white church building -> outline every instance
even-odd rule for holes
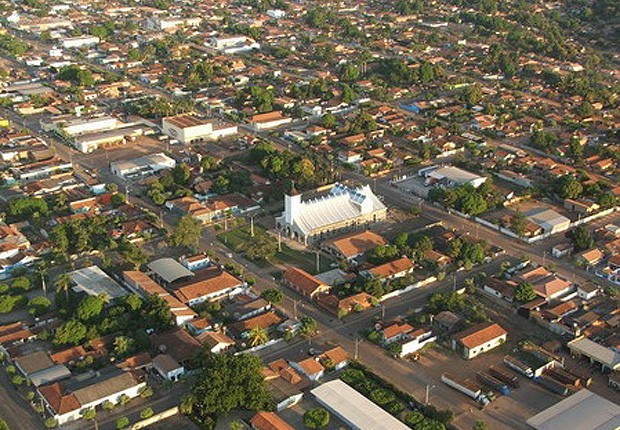
[[[340,183],[335,183],[325,195],[302,201],[302,195],[293,188],[285,198],[285,209],[281,216],[276,218],[276,228],[288,236],[306,243],[322,239],[333,233],[362,227],[368,224],[384,220],[387,215],[387,208],[373,192],[369,185],[353,188]]]

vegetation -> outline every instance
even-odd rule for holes
[[[175,246],[183,246],[195,249],[198,245],[202,232],[202,227],[201,223],[190,215],[185,215],[176,224],[170,236],[170,243]]]
[[[328,411],[323,408],[315,408],[309,410],[304,413],[303,418],[303,422],[305,427],[311,429],[321,429],[325,428],[329,425],[330,419],[330,415]]]
[[[196,367],[202,369],[197,381],[183,400],[180,407],[182,412],[190,417],[196,424],[205,429],[213,429],[218,418],[226,415],[234,409],[246,409],[254,411],[263,410],[271,410],[274,405],[261,373],[262,364],[259,358],[248,354],[234,355],[217,355],[203,350],[196,362]]]

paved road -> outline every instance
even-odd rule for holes
[[[0,417],[6,421],[10,429],[17,430],[42,430],[46,428],[36,415],[35,411],[31,407],[17,392],[10,382],[9,378],[2,368],[0,370]]]

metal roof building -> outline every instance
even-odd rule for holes
[[[148,263],[147,267],[159,278],[168,284],[172,283],[181,279],[193,277],[194,273],[189,270],[172,258],[162,258]]]
[[[317,400],[346,423],[354,430],[375,430],[379,429],[402,430],[406,430],[410,428],[383,409],[365,397],[347,384],[340,380],[334,380],[323,384],[311,391]]]
[[[84,292],[92,296],[97,296],[101,294],[105,295],[109,299],[113,299],[125,296],[130,293],[122,287],[97,266],[94,265],[89,267],[70,272],[69,274],[74,284],[73,290],[76,292]]]
[[[537,430],[620,430],[620,406],[586,389],[582,390],[561,401],[526,421],[531,427]]]
[[[585,337],[584,337],[571,340],[567,345],[572,354],[580,355],[588,357],[593,362],[599,363],[603,367],[612,370],[620,369],[620,354],[612,349],[599,344]]]

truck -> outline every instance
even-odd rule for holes
[[[445,373],[440,377],[443,383],[463,393],[473,399],[484,407],[492,401],[487,392],[486,394],[481,387],[473,381],[467,379],[459,378],[451,374]]]
[[[528,365],[515,357],[510,355],[506,355],[503,360],[504,364],[510,368],[523,375],[529,378],[534,378],[534,372],[532,368]]]
[[[518,377],[494,366],[489,366],[489,374],[499,380],[505,383],[509,386],[515,389],[519,388],[519,384]]]
[[[542,375],[534,379],[535,381],[552,392],[558,394],[562,396],[566,396],[571,393],[571,390],[565,385],[545,375]]]
[[[561,368],[550,368],[545,370],[544,374],[558,381],[563,384],[572,386],[577,387],[581,387],[581,379],[574,375]]]
[[[508,385],[489,374],[480,370],[476,375],[478,380],[485,385],[498,392],[505,396],[510,395],[511,391]]]

